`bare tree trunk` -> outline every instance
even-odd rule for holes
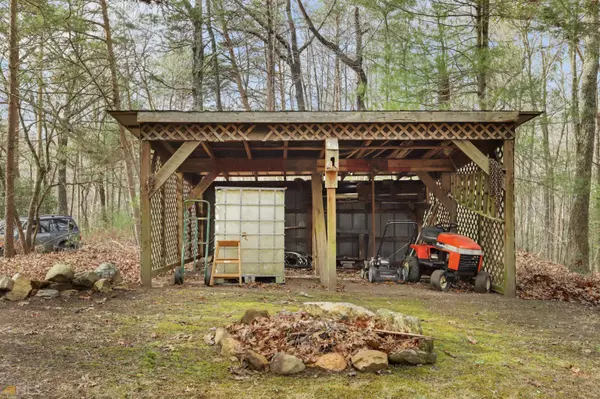
[[[194,109],[197,111],[203,111],[203,94],[204,62],[203,20],[203,7],[202,0],[196,0],[194,8],[191,11],[194,30],[194,36],[192,49],[193,51],[193,86],[192,90]]]
[[[290,32],[291,52],[290,69],[295,90],[295,97],[297,105],[299,111],[305,111],[306,107],[304,89],[302,78],[302,70],[300,52],[299,48],[295,23],[293,19],[291,7],[291,0],[286,0],[286,10],[288,25]]]
[[[365,101],[365,97],[367,85],[367,77],[365,72],[363,68],[363,47],[362,38],[363,34],[360,25],[360,15],[359,8],[355,7],[354,13],[354,17],[356,41],[356,59],[358,67],[356,72],[358,77],[357,84],[357,110],[366,110]]]
[[[589,213],[591,186],[591,177],[597,110],[598,80],[600,44],[600,34],[597,27],[599,22],[599,7],[596,0],[589,0],[587,3],[588,9],[584,16],[584,22],[587,26],[587,33],[584,40],[584,58],[582,72],[581,99],[582,99],[581,124],[579,135],[575,136],[576,142],[576,163],[574,203],[571,211],[569,229],[570,242],[569,249],[569,266],[572,270],[580,272],[589,272]]]
[[[104,173],[100,173],[96,186],[97,185],[98,194],[100,202],[100,208],[101,220],[103,224],[103,227],[107,227],[108,223],[107,206],[106,193],[104,181]]]
[[[341,68],[339,55],[335,54],[334,67],[334,110],[338,111],[342,109],[341,100]],[[336,13],[335,20],[335,44],[339,46],[340,42],[340,17],[339,13]]]
[[[359,8],[355,6],[354,14],[354,18],[356,42],[356,56],[353,58],[345,53],[340,46],[324,37],[315,26],[308,15],[304,6],[301,0],[297,0],[301,12],[310,30],[321,43],[336,54],[342,62],[353,70],[357,76],[357,106],[358,110],[365,110],[365,99],[367,83],[367,76],[363,67],[362,31],[360,27],[360,15]]]
[[[130,204],[134,220],[134,231],[135,239],[139,242],[140,233],[139,216],[139,208],[136,199],[136,183],[134,177],[134,173],[135,167],[133,161],[133,157],[128,139],[125,131],[123,127],[119,125],[120,140],[121,148],[126,167],[126,175]],[[121,103],[116,64],[116,59],[114,53],[110,24],[106,0],[100,0],[100,4],[102,9],[104,28],[106,40],[107,52],[111,75],[111,81],[113,96],[113,107],[116,111],[121,109]]]
[[[486,96],[487,88],[488,53],[489,45],[489,20],[490,12],[489,7],[490,3],[489,0],[476,0],[476,13],[477,47],[476,56],[477,78],[477,94],[479,102],[479,106],[481,110],[487,110],[489,105]]]
[[[267,111],[275,111],[275,71],[274,50],[273,48],[274,44],[272,8],[271,0],[266,0],[267,31],[266,50],[266,66],[267,84],[266,107]]]
[[[247,112],[251,110],[247,94],[236,59],[233,43],[230,36],[223,8],[221,3],[220,16],[222,28],[222,32],[224,40],[229,52],[232,73],[233,73],[244,108]]]
[[[62,215],[68,215],[67,188],[67,157],[68,135],[67,129],[70,127],[71,101],[70,94],[67,94],[67,103],[64,110],[65,117],[60,130],[58,133],[57,142],[57,165],[58,185],[57,189],[58,193],[58,213]],[[42,110],[42,109],[40,105],[39,109],[40,119]],[[40,121],[40,131],[41,129],[41,119]]]
[[[223,111],[222,101],[221,96],[221,87],[220,66],[218,58],[218,52],[213,26],[212,27],[213,21],[211,12],[212,8],[212,0],[207,0],[206,2],[207,14],[208,16],[206,25],[210,40],[212,53],[212,59],[213,67],[215,78],[215,98],[217,111]]]
[[[15,181],[15,169],[19,166],[16,164],[15,153],[17,152],[18,110],[18,104],[19,100],[17,72],[18,72],[19,53],[17,20],[17,0],[10,0],[9,44],[9,94],[8,117],[8,128],[6,148],[5,189],[5,214],[4,218],[5,222],[4,253],[5,258],[12,257],[15,253],[13,232],[15,224],[14,216],[16,212],[14,195]]]

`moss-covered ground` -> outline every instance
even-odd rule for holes
[[[456,292],[438,293],[423,286],[347,284],[344,292],[328,293],[310,282],[296,281],[280,287],[252,288],[225,287],[209,288],[196,284],[147,290],[116,291],[110,295],[47,301],[33,300],[23,306],[0,300],[0,393],[5,386],[16,386],[18,397],[186,398],[533,398],[600,398],[600,311],[575,304],[508,299],[494,294],[483,295]],[[235,322],[249,308],[266,309],[273,313],[283,309],[294,310],[307,300],[348,301],[373,309],[385,308],[420,317],[425,334],[436,337],[437,365],[417,367],[391,367],[391,374],[325,374],[312,369],[293,377],[279,377],[268,374],[258,374],[243,378],[230,372],[231,361],[220,357],[215,348],[205,343],[204,338],[211,328]]]

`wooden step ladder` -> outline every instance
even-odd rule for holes
[[[239,283],[237,284],[242,285],[241,256],[241,245],[239,240],[218,240],[216,243],[214,256],[210,280],[209,286],[213,286],[215,278],[234,279],[238,279]],[[238,264],[238,273],[225,273],[217,274],[217,264]],[[221,247],[237,247],[237,258],[219,258],[219,253]]]

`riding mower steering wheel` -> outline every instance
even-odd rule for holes
[[[440,229],[444,232],[450,232],[458,227],[458,224],[453,222],[449,222],[445,227],[443,224],[439,223],[434,226],[439,229]]]

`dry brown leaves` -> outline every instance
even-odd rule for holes
[[[128,282],[133,283],[139,282],[139,250],[135,243],[127,240],[105,238],[92,242],[84,242],[80,250],[45,253],[31,253],[27,255],[20,254],[10,259],[0,258],[0,275],[11,276],[19,271],[34,279],[43,280],[48,270],[56,263],[68,263],[77,271],[92,271],[102,263],[107,262],[112,263],[120,269],[123,279]]]
[[[238,323],[230,325],[227,329],[235,339],[241,342],[246,349],[251,349],[260,353],[270,359],[276,352],[285,352],[296,356],[306,363],[314,363],[319,356],[325,353],[336,352],[348,359],[357,351],[361,349],[375,349],[389,353],[418,346],[417,340],[391,335],[382,336],[369,328],[369,321],[344,322],[325,318],[315,318],[303,312],[281,312],[269,318],[258,318],[250,325]]]
[[[584,275],[569,271],[566,266],[546,261],[532,254],[520,251],[517,255],[517,284],[518,296],[523,299],[558,300],[593,305],[600,305],[600,274]]]

